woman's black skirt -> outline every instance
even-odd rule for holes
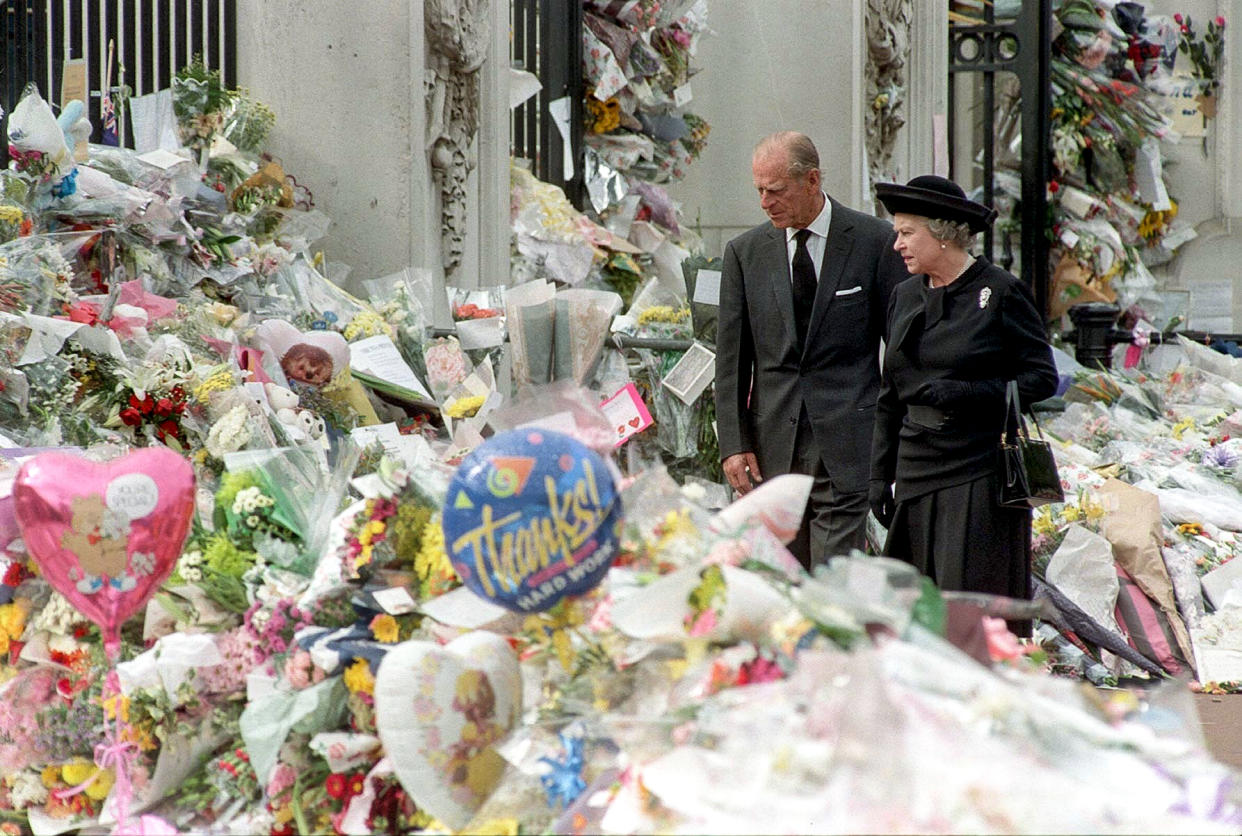
[[[985,593],[1027,600],[1031,598],[1030,559],[1030,537],[1031,515],[1029,510],[1004,508],[997,504],[998,488],[996,476],[994,472],[972,481],[944,488],[897,503],[883,554],[908,562],[935,582],[941,590]],[[1030,627],[1028,621],[1019,635],[1029,635]],[[1010,622],[1011,629],[1024,626]]]

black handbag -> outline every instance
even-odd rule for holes
[[[999,504],[1006,507],[1021,508],[1034,508],[1045,504],[1064,502],[1064,496],[1056,463],[1050,444],[1045,440],[1033,413],[1031,417],[1039,437],[1031,437],[1021,411],[1016,381],[1009,381],[1006,392],[1006,424],[1000,447],[1000,473],[1001,479]]]

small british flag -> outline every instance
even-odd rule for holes
[[[119,146],[116,110],[112,95],[112,70],[114,51],[114,41],[110,40],[108,46],[107,56],[101,93],[100,106],[101,130],[101,143],[105,145]]]
[[[118,146],[119,142],[115,107],[110,90],[106,89],[102,92],[101,105],[101,143],[105,145]]]

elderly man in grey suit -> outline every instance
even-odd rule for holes
[[[890,291],[909,274],[892,248],[894,236],[890,223],[845,207],[822,192],[818,151],[808,136],[785,131],[762,139],[753,153],[752,171],[761,206],[770,220],[730,241],[725,249],[720,290],[715,391],[719,440],[724,471],[731,486],[743,495],[766,477],[793,472],[815,477],[800,535],[789,548],[807,568],[854,548],[865,549],[870,447],[879,382],[879,347]]]

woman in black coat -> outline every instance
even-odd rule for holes
[[[889,300],[881,390],[876,413],[869,498],[873,512],[889,532],[883,553],[911,563],[944,590],[979,592],[1030,599],[1030,511],[999,506],[998,449],[1005,423],[1006,382],[1016,379],[1023,406],[1054,395],[1058,378],[1042,320],[1029,288],[1010,273],[968,252],[975,234],[990,226],[996,211],[968,199],[960,187],[945,178],[928,175],[900,184],[878,184],[876,195],[894,217],[895,246],[913,277],[899,285]]]

